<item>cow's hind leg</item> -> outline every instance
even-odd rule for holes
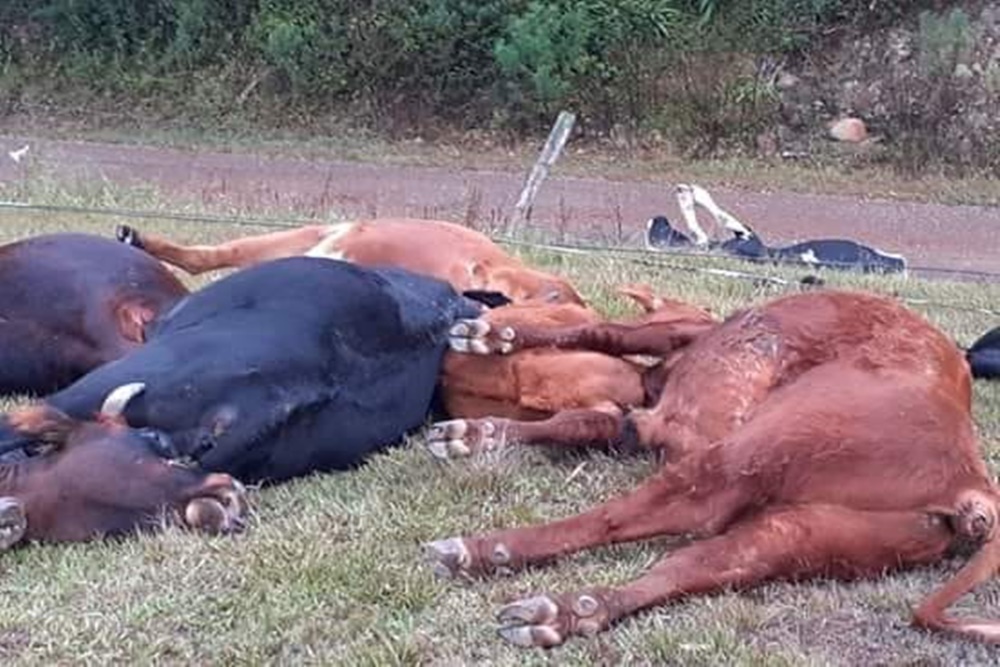
[[[606,410],[580,409],[562,411],[547,419],[538,421],[522,421],[492,417],[477,419],[459,419],[435,423],[427,432],[427,447],[436,458],[445,459],[462,457],[501,449],[515,443],[526,445],[552,445],[568,447],[600,447],[621,446],[629,449],[630,442],[625,431],[625,422],[621,410],[614,406],[609,406]]]
[[[654,322],[633,324],[619,323],[603,323],[565,327],[510,326],[494,327],[484,319],[459,321],[450,330],[449,344],[454,351],[483,355],[506,354],[525,349],[550,347],[556,349],[593,351],[613,356],[630,355],[666,355],[686,346],[699,336],[718,326],[715,322],[696,321]]]
[[[567,594],[533,596],[510,604],[499,611],[500,635],[515,645],[549,647],[561,644],[572,635],[591,635],[606,629],[616,621],[650,607],[691,595],[751,586],[772,579],[797,579],[815,576],[856,577],[877,575],[890,568],[935,561],[945,552],[953,536],[944,518],[923,512],[863,512],[836,506],[810,506],[772,510],[741,522],[719,536],[694,543],[669,554],[643,576],[621,587],[587,589]]]
[[[467,576],[513,570],[600,545],[633,541],[657,536],[690,534],[717,535],[755,498],[755,492],[751,485],[712,473],[720,464],[716,457],[706,456],[695,462],[688,462],[683,466],[665,465],[633,491],[572,517],[548,523],[496,531],[478,536],[440,540],[426,545],[426,551],[436,573],[443,576]]]
[[[241,238],[215,245],[195,245],[187,246],[173,242],[164,237],[139,231],[127,225],[121,225],[115,230],[118,240],[141,249],[160,260],[178,267],[191,274],[196,275],[207,271],[228,268],[241,268],[272,260],[304,254],[322,240],[329,227],[324,225],[313,225]]]
[[[23,504],[14,497],[0,497],[0,551],[8,549],[22,540],[27,528],[27,522]]]

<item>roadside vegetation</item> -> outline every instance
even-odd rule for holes
[[[11,129],[58,127],[146,139],[156,135],[230,143],[287,136],[376,138],[396,142],[417,138],[434,143],[462,137],[472,149],[499,145],[501,154],[544,132],[560,108],[578,113],[576,144],[640,161],[647,157],[754,160],[783,124],[795,124],[782,96],[783,74],[803,63],[824,60],[830,43],[849,35],[880,36],[875,31],[903,26],[914,33],[912,66],[880,81],[885,97],[872,122],[883,141],[867,150],[818,155],[791,170],[866,170],[857,183],[879,168],[898,175],[997,176],[1000,148],[989,105],[1000,104],[1000,64],[975,71],[967,66],[977,33],[970,20],[981,3],[970,0],[946,11],[930,0],[449,0],[358,3],[341,0],[183,0],[136,3],[129,0],[10,0],[0,4],[0,115]],[[821,136],[824,124],[814,118],[805,124]]]

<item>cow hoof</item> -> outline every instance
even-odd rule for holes
[[[128,225],[118,225],[115,230],[116,239],[120,242],[137,248],[142,249],[143,245],[137,230]]]
[[[0,551],[8,549],[18,543],[23,539],[27,529],[27,521],[23,505],[18,499],[11,497],[0,497]]]
[[[548,648],[560,645],[565,641],[564,633],[559,626],[559,605],[546,594],[517,601],[501,608],[497,615],[497,619],[501,626],[498,630],[499,636],[509,643],[525,648],[538,647]]]
[[[457,352],[484,356],[497,354],[504,355],[509,354],[516,350],[518,338],[515,330],[508,325],[495,330],[487,321],[480,319],[458,320],[449,331],[449,345],[451,349]]]
[[[498,420],[488,419],[454,420],[434,423],[427,431],[427,448],[435,458],[443,460],[466,457],[478,453],[496,450],[505,444],[504,430],[498,427]]]
[[[452,579],[469,576],[472,564],[472,555],[461,538],[449,538],[428,543],[424,545],[424,552],[425,558],[432,568],[435,575],[443,579]]]
[[[245,488],[236,480],[227,477],[224,482],[208,494],[197,497],[188,502],[184,510],[184,522],[188,527],[213,535],[239,532],[244,528],[248,507]]]
[[[557,596],[541,595],[520,600],[501,608],[496,617],[501,626],[498,630],[501,637],[512,644],[523,647],[552,647],[562,644],[571,635],[590,636],[603,630],[609,625],[610,613],[600,594],[592,591],[575,594]]]

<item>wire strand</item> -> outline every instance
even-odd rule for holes
[[[780,285],[802,287],[801,281],[765,274],[729,269],[680,265],[667,261],[667,257],[674,257],[703,260],[708,259],[746,263],[746,259],[722,254],[676,250],[662,252],[639,248],[617,247],[580,243],[547,243],[521,240],[495,234],[492,239],[501,244],[559,253],[591,256],[601,254],[643,265],[665,269]],[[266,218],[227,216],[124,208],[42,204],[6,200],[0,202],[0,210],[18,210],[146,219],[156,219],[281,229],[293,228],[306,224],[315,224],[316,219]],[[942,273],[984,279],[1000,282],[1000,272],[995,272],[927,266],[912,266],[907,270],[915,272]],[[939,302],[923,298],[897,295],[902,301],[915,305],[923,305],[958,311],[1000,316],[997,310]],[[809,269],[809,265],[777,260],[768,263]]]

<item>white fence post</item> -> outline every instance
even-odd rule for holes
[[[526,181],[515,208],[510,233],[516,233],[530,219],[532,207],[541,185],[547,175],[550,168],[558,158],[566,142],[575,123],[576,115],[570,112],[561,111],[557,117],[539,157],[531,171]]]

